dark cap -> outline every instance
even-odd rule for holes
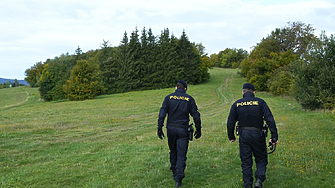
[[[187,83],[183,80],[178,80],[177,84],[178,83],[181,83],[187,90]]]
[[[243,89],[250,89],[255,91],[255,87],[250,83],[246,83],[243,85]]]

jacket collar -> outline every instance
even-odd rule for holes
[[[243,97],[255,97],[255,95],[253,93],[249,92],[245,93],[244,92]]]
[[[174,91],[176,92],[179,92],[186,93],[186,90],[183,88],[178,88]]]

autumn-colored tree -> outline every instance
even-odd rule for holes
[[[299,22],[293,22],[281,29],[278,28],[272,31],[270,35],[262,39],[254,48],[247,59],[244,59],[241,64],[241,72],[243,76],[245,76],[250,83],[254,84],[257,90],[269,91],[275,94],[284,94],[283,92],[279,92],[278,87],[283,87],[282,83],[278,82],[277,79],[268,80],[273,77],[289,76],[281,79],[290,80],[290,75],[285,72],[286,69],[280,67],[286,66],[298,59],[306,50],[307,46],[313,41],[315,37],[313,33],[314,29],[309,25]],[[292,86],[286,84],[283,88],[288,88]],[[291,84],[291,81],[288,81],[287,84]]]
[[[201,44],[203,43],[198,43],[200,44],[195,45],[195,47],[197,50],[200,56],[201,60],[201,66],[198,68],[200,68],[201,76],[201,80],[206,80],[210,78],[210,73],[209,75],[208,71],[213,65],[212,61],[211,63],[209,56],[208,58],[208,53],[205,52],[205,47]]]
[[[77,65],[73,68],[71,72],[70,79],[66,81],[66,83],[63,87],[63,89],[66,94],[66,98],[70,100],[77,100],[75,101],[82,100],[91,99],[99,95],[104,94],[105,90],[101,82],[101,78],[98,64],[93,62],[94,61],[86,60],[78,60]]]
[[[44,64],[41,62],[39,62],[37,63],[30,68],[25,70],[25,77],[26,75],[25,82],[26,80],[28,84],[32,87],[38,87],[38,82],[42,73]]]

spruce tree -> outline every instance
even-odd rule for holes
[[[181,79],[187,80],[189,84],[195,84],[201,82],[201,74],[200,70],[201,62],[200,57],[195,48],[195,45],[190,42],[185,32],[185,30],[183,30],[182,34],[179,40],[177,52],[178,51],[181,67]]]
[[[130,70],[131,69],[128,70],[131,80],[130,78],[130,82],[128,82],[129,89],[131,90],[135,90],[142,87],[143,73],[144,66],[144,62],[142,61],[141,60],[141,52],[142,54],[141,44],[139,40],[139,36],[137,26],[134,31],[131,34],[129,44],[129,53],[130,61],[132,69]]]
[[[154,85],[157,74],[156,73],[156,62],[158,58],[157,57],[158,48],[159,48],[157,43],[156,38],[153,33],[150,27],[148,31],[147,44],[147,50],[144,50],[144,52],[142,52],[147,54],[147,60],[145,64],[146,75],[143,83],[145,88],[150,89],[159,88]]]
[[[128,39],[127,33],[125,30],[124,36],[120,44],[117,48],[116,51],[116,64],[119,71],[118,76],[116,81],[117,83],[116,84],[117,92],[121,92],[130,91],[130,88],[128,84],[131,80],[131,75],[132,65],[130,61],[130,55]]]

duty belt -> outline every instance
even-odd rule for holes
[[[262,129],[261,129],[254,127],[240,127],[240,129],[248,130],[252,130],[262,132]]]
[[[188,128],[190,126],[188,125],[173,124],[169,123],[168,122],[167,127],[169,126],[176,127]]]

